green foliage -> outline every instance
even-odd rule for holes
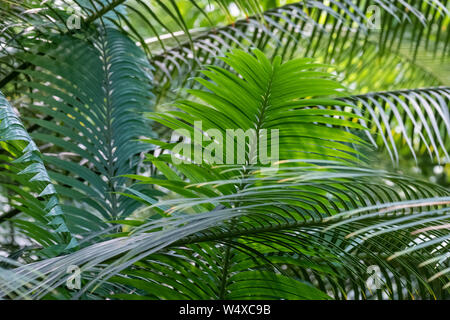
[[[204,105],[190,101],[182,101],[176,104],[177,109],[186,112],[172,111],[153,114],[150,118],[168,126],[174,130],[186,128],[186,123],[193,125],[195,121],[202,121],[204,131],[217,128],[223,137],[227,136],[226,129],[254,129],[259,135],[261,130],[279,129],[280,159],[332,159],[339,158],[358,163],[358,156],[363,156],[345,144],[364,144],[363,140],[352,134],[343,132],[339,127],[346,127],[356,129],[364,129],[360,125],[345,119],[354,116],[349,113],[327,109],[318,110],[310,107],[319,106],[347,105],[331,98],[344,95],[343,86],[331,79],[331,75],[317,70],[326,66],[313,63],[311,59],[297,59],[281,64],[281,57],[276,58],[272,64],[261,51],[255,51],[256,58],[240,50],[221,59],[238,72],[239,76],[221,68],[213,66],[203,73],[207,79],[197,78],[199,82],[209,90],[189,90],[190,94],[208,104]],[[192,126],[190,134],[194,136],[194,130],[203,130]],[[251,161],[248,149],[245,164]],[[265,143],[269,146],[271,141],[270,136]],[[339,116],[343,119],[337,119],[332,116]]]
[[[42,245],[50,247],[59,247],[56,252],[61,252],[64,248],[68,249],[76,245],[76,240],[70,236],[63,213],[58,202],[57,194],[44,165],[40,151],[23,126],[17,115],[4,96],[0,92],[0,143],[7,154],[1,154],[2,161],[1,170],[3,176],[9,181],[4,186],[17,194],[12,200],[11,204],[16,210],[27,212],[35,221],[34,225],[24,220],[16,222],[27,235]]]
[[[152,62],[159,67],[155,77],[164,89],[161,93],[162,97],[182,86],[195,86],[195,82],[188,79],[205,64],[220,64],[217,58],[224,52],[236,48],[245,49],[255,47],[265,51],[273,57],[280,54],[284,60],[297,56],[304,57],[312,57],[325,63],[332,63],[337,66],[343,80],[349,82],[358,77],[358,81],[351,81],[353,86],[357,86],[360,91],[371,91],[403,89],[407,86],[417,87],[442,84],[449,85],[449,64],[450,37],[445,34],[450,21],[448,17],[449,5],[448,1],[414,1],[410,2],[381,0],[342,1],[301,1],[265,11],[263,23],[257,15],[217,29],[207,30],[193,39],[193,43],[187,42],[170,50],[152,58]],[[379,25],[372,29],[377,11]],[[411,64],[411,59],[418,60]]]
[[[449,297],[450,275],[448,260],[450,194],[448,187],[405,174],[411,162],[438,164],[448,171],[450,89],[448,63],[450,49],[448,1],[333,0],[329,1],[187,1],[65,0],[60,3],[12,0],[0,5],[0,113],[0,208],[12,207],[0,215],[0,228],[6,220],[31,244],[0,259],[0,298],[22,299],[424,299]],[[238,141],[237,146],[227,145],[227,129],[256,130],[260,142],[280,148],[265,161],[251,140]],[[68,267],[75,265],[82,269],[82,288],[77,292],[65,287]],[[365,283],[375,265],[381,273],[382,285],[378,290]],[[80,7],[81,29],[73,29],[68,24],[74,4]],[[380,29],[370,29],[372,4],[380,11]],[[387,169],[380,159],[388,159],[393,168]],[[224,163],[233,150],[232,163]],[[188,140],[201,135],[201,142]]]
[[[364,95],[354,96],[343,101],[361,106],[363,116],[371,120],[370,129],[366,134],[374,147],[380,146],[386,149],[391,160],[398,165],[402,153],[404,157],[411,154],[416,162],[420,155],[426,154],[438,163],[446,163],[450,161],[448,153],[449,143],[450,116],[448,107],[450,102],[449,87],[438,87],[434,88],[402,90],[385,92],[372,93]],[[361,119],[361,125],[369,125]]]
[[[149,146],[136,141],[140,136],[149,134],[142,112],[151,110],[151,67],[136,46],[121,34],[112,29],[106,29],[93,44],[68,36],[58,39],[57,44],[44,47],[39,51],[43,55],[27,54],[22,58],[39,68],[34,71],[28,70],[23,72],[34,78],[26,84],[30,91],[28,95],[32,102],[29,106],[35,112],[35,116],[26,119],[45,130],[31,134],[36,141],[49,142],[55,147],[44,158],[51,168],[50,177],[57,182],[56,189],[62,195],[77,202],[83,201],[82,210],[91,213],[81,218],[79,205],[75,206],[64,205],[70,229],[75,233],[83,233],[97,231],[107,227],[107,221],[125,218],[135,209],[134,201],[119,194],[128,182],[121,175],[135,173],[139,160],[138,153],[150,150]],[[80,64],[72,64],[75,60]],[[44,85],[51,82],[52,86]]]

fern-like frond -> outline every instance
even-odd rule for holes
[[[278,129],[280,133],[280,161],[268,164],[251,163],[251,142],[244,141],[246,153],[242,163],[226,164],[196,158],[195,150],[208,148],[203,142],[192,152],[178,151],[177,142],[148,140],[170,153],[149,157],[159,171],[157,175],[149,177],[126,175],[141,182],[129,187],[123,194],[148,204],[144,209],[147,219],[118,221],[128,232],[117,235],[115,239],[97,242],[68,255],[31,264],[0,273],[2,277],[11,277],[0,289],[1,296],[41,298],[55,289],[67,296],[71,295],[62,286],[67,278],[66,269],[69,264],[77,264],[86,274],[83,289],[73,297],[78,298],[85,294],[105,294],[94,289],[113,286],[112,298],[134,298],[136,294],[150,298],[204,299],[231,298],[369,298],[375,295],[364,281],[369,267],[377,266],[383,274],[384,284],[376,296],[392,298],[420,298],[445,297],[449,294],[444,287],[449,280],[444,270],[436,275],[435,265],[429,262],[442,256],[448,237],[448,229],[428,229],[448,221],[449,193],[447,189],[419,180],[365,167],[363,155],[353,146],[365,144],[356,134],[366,129],[356,123],[360,118],[351,112],[335,110],[334,106],[357,107],[336,99],[343,94],[342,87],[308,59],[297,59],[284,63],[277,57],[272,63],[258,50],[253,56],[242,51],[235,51],[222,60],[233,68],[234,72],[218,67],[211,67],[204,75],[210,80],[198,79],[206,88],[190,92],[199,100],[179,102],[178,109],[165,113],[153,113],[150,117],[175,130],[184,129],[184,135],[214,128],[223,133],[227,128],[260,129]],[[440,235],[427,244],[437,250],[416,252],[418,235],[409,231],[414,228]],[[166,191],[166,196],[158,201],[140,192],[138,186],[153,184]],[[181,155],[185,161],[180,163],[171,153]],[[210,144],[223,144],[217,136]],[[193,284],[191,278],[202,279]],[[202,120],[202,128],[195,122]],[[321,139],[319,146],[314,139]]]
[[[409,3],[402,1],[358,1],[347,0],[326,2],[318,1],[303,1],[266,11],[263,15],[264,19],[262,23],[259,17],[251,17],[228,26],[215,28],[193,39],[194,51],[191,43],[186,43],[151,59],[153,64],[159,67],[159,71],[155,76],[161,84],[178,86],[186,84],[187,76],[203,65],[217,64],[217,57],[234,48],[256,47],[267,52],[287,58],[291,57],[301,49],[303,56],[319,57],[320,50],[324,47],[324,57],[334,61],[339,60],[341,54],[351,61],[369,46],[376,44],[378,58],[387,52],[397,52],[407,44],[412,46],[413,56],[407,59],[413,59],[422,44],[430,50],[432,38],[434,55],[440,52],[440,56],[444,59],[448,56],[450,38],[445,36],[445,31],[448,26],[448,2],[434,1]],[[374,11],[379,12],[379,26],[374,30],[371,25]]]
[[[348,236],[356,228],[346,227],[353,224],[359,227],[365,221],[386,227],[403,217],[423,226],[433,225],[433,220],[423,217],[445,220],[449,199],[448,191],[430,184],[367,169],[343,167],[332,163],[318,163],[322,166],[302,169],[296,166],[277,173],[277,178],[289,181],[282,183],[268,179],[255,181],[250,177],[241,181],[251,186],[246,191],[227,196],[188,198],[162,201],[153,205],[162,208],[179,204],[172,212],[173,217],[146,222],[131,221],[123,223],[137,225],[127,237],[100,242],[66,256],[54,258],[51,265],[47,262],[38,262],[13,270],[10,279],[1,289],[2,294],[17,294],[35,297],[41,297],[65,282],[67,275],[65,271],[70,263],[78,265],[86,275],[83,289],[77,296],[90,291],[97,284],[105,281],[130,286],[114,291],[118,298],[131,298],[133,293],[151,297],[187,299],[204,298],[274,298],[278,297],[317,298],[326,296],[310,288],[311,284],[335,298],[347,298],[350,294],[357,298],[366,298],[373,295],[364,280],[369,266],[378,265],[386,280],[382,292],[392,298],[445,296],[441,279],[429,285],[426,280],[436,272],[432,267],[417,268],[420,264],[436,257],[433,252],[423,252],[419,255],[406,254],[391,261],[386,259],[414,243],[415,236],[400,233],[390,238],[389,233],[363,241]],[[207,202],[225,204],[199,214],[185,214],[188,208]],[[22,286],[21,281],[39,283],[45,279],[47,286],[28,289]],[[254,277],[259,279],[255,285],[267,288],[258,294],[258,290],[251,290]],[[203,280],[193,286],[189,280],[193,275]],[[336,228],[334,217],[341,218],[344,223]],[[285,280],[287,276],[293,279],[286,291]],[[203,183],[190,186],[194,190],[201,190]],[[356,216],[365,211],[370,212],[370,216]],[[229,200],[240,205],[228,206]],[[296,284],[296,279],[309,285]],[[384,183],[382,179],[390,178],[390,183]],[[213,186],[221,181],[210,181]],[[319,285],[313,279],[322,279]],[[247,277],[248,284],[241,282]],[[213,258],[220,254],[221,259]]]
[[[144,135],[148,136],[150,131],[148,124],[142,116],[143,111],[151,111],[152,101],[152,83],[151,68],[141,50],[119,32],[108,27],[93,43],[67,36],[57,41],[58,45],[51,44],[40,49],[43,55],[24,54],[22,58],[36,66],[36,70],[23,70],[33,80],[26,83],[28,94],[35,117],[26,117],[37,129],[32,133],[34,140],[49,144],[42,147],[45,161],[51,169],[50,177],[57,182],[56,187],[58,194],[71,201],[63,206],[71,229],[78,234],[105,228],[107,221],[126,217],[133,211],[136,205],[132,199],[122,197],[119,193],[127,181],[120,175],[136,173],[139,162],[139,153],[150,149],[150,145],[135,141]],[[82,211],[75,203],[83,203],[84,207]],[[84,214],[84,209],[92,213],[88,215]]]
[[[60,247],[60,251],[67,249],[76,245],[76,240],[72,238],[66,224],[66,218],[60,206],[56,192],[43,162],[41,153],[35,143],[27,132],[16,113],[4,96],[0,92],[0,144],[2,148],[1,161],[2,185],[16,194],[10,203],[18,212],[22,211],[28,213],[36,222],[20,221],[16,222],[21,226],[23,231],[33,239],[45,247]],[[9,218],[8,216],[0,215],[0,221]]]
[[[364,111],[353,109],[357,114],[366,117],[370,122],[361,120],[361,124],[368,127],[367,136],[375,147],[380,146],[386,149],[392,161],[398,164],[400,154],[412,154],[417,162],[417,155],[426,154],[439,163],[446,163],[450,162],[448,151],[450,147],[449,141],[450,135],[450,117],[449,113],[450,99],[450,87],[436,87],[431,88],[378,92],[344,98],[343,101],[357,105]],[[340,110],[339,106],[335,108]]]

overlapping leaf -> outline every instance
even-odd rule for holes
[[[40,244],[47,247],[59,245],[62,249],[75,246],[77,241],[72,238],[66,225],[64,214],[59,204],[57,195],[43,162],[41,154],[35,143],[28,134],[18,116],[4,96],[0,93],[0,141],[3,151],[1,157],[2,184],[18,195],[11,202],[17,212],[23,211],[28,213],[34,219],[35,223],[24,221],[18,222],[24,232]],[[9,218],[4,214],[0,216],[1,220]]]

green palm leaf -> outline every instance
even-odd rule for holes
[[[361,124],[369,127],[367,134],[368,138],[375,147],[380,146],[386,149],[392,161],[398,164],[400,153],[407,154],[411,153],[417,162],[417,154],[427,154],[439,163],[446,163],[450,161],[448,153],[450,132],[450,119],[449,114],[450,92],[448,87],[429,88],[381,92],[376,92],[363,95],[353,96],[342,101],[359,105],[363,112],[355,110],[358,115],[363,115],[372,121],[368,122],[361,120]]]
[[[292,57],[301,50],[303,56],[324,58],[326,62],[344,59],[350,60],[347,66],[363,52],[375,44],[377,58],[385,55],[402,54],[409,60],[421,53],[418,58],[425,62],[426,51],[440,52],[442,59],[446,61],[449,39],[443,34],[448,24],[448,2],[434,1],[408,3],[404,1],[393,2],[387,1],[354,1],[348,0],[324,2],[312,1],[302,1],[263,12],[264,24],[257,15],[246,20],[241,20],[231,25],[208,31],[193,39],[194,52],[190,41],[152,58],[153,64],[160,68],[155,77],[161,84],[162,89],[166,85],[171,85],[175,88],[185,84],[189,75],[203,65],[220,63],[217,59],[224,52],[234,48],[255,47],[275,55],[280,54],[283,58]],[[380,12],[380,32],[369,27],[369,8],[374,8]],[[447,63],[441,63],[435,70],[443,71]],[[405,54],[405,48],[412,45],[413,57],[408,54],[412,48]],[[325,51],[319,56],[321,50]],[[192,81],[187,84],[193,85]]]
[[[17,212],[23,211],[29,213],[35,221],[33,225],[25,221],[18,222],[27,234],[40,244],[48,247],[52,246],[68,249],[76,245],[76,240],[72,238],[66,225],[65,217],[61,209],[56,192],[43,162],[41,154],[35,143],[28,134],[16,113],[4,96],[0,93],[0,141],[3,152],[1,156],[2,162],[1,166],[3,185],[17,194],[11,203]],[[1,215],[1,221],[10,217]],[[48,230],[49,224],[53,230]]]
[[[92,43],[69,36],[57,40],[58,45],[52,45],[41,48],[42,55],[25,54],[22,58],[37,66],[36,70],[23,70],[33,80],[26,83],[29,89],[30,107],[34,112],[34,116],[26,119],[36,127],[32,135],[35,140],[48,142],[43,158],[51,169],[49,176],[57,182],[56,189],[61,196],[70,201],[64,204],[69,226],[76,233],[84,233],[105,228],[107,221],[126,217],[137,207],[133,200],[125,198],[118,193],[128,181],[120,175],[136,172],[139,161],[139,153],[149,150],[150,146],[134,140],[149,133],[148,124],[142,117],[141,112],[151,110],[151,68],[139,49],[135,45],[116,30],[108,28]],[[82,65],[73,65],[73,61],[83,61]],[[86,210],[92,213],[88,215],[80,213]],[[77,207],[81,202],[87,207]]]
[[[432,260],[442,256],[443,248],[414,254],[416,235],[406,231],[416,228],[429,228],[446,221],[449,198],[448,190],[424,181],[364,167],[364,157],[353,146],[366,144],[355,133],[366,129],[351,120],[361,118],[333,108],[337,105],[356,107],[335,99],[343,94],[342,87],[330,78],[330,74],[311,71],[320,66],[305,58],[283,63],[277,57],[272,63],[258,50],[254,56],[237,50],[224,59],[238,74],[214,66],[204,73],[211,80],[198,79],[207,89],[190,91],[202,101],[183,101],[177,104],[178,109],[165,113],[154,113],[149,116],[174,129],[184,128],[188,133],[198,130],[195,120],[203,120],[202,130],[215,127],[223,131],[228,126],[280,130],[280,159],[278,168],[251,162],[251,144],[245,142],[246,153],[243,164],[233,165],[199,162],[194,153],[183,153],[186,163],[178,163],[169,155],[149,158],[161,172],[156,176],[148,177],[129,175],[145,184],[157,185],[177,197],[155,201],[143,194],[134,186],[127,189],[129,196],[147,203],[147,221],[124,220],[122,224],[136,226],[113,239],[96,243],[68,255],[27,265],[0,274],[11,278],[0,289],[2,296],[41,298],[55,288],[67,296],[71,295],[62,286],[67,278],[65,271],[69,264],[77,264],[87,274],[84,288],[74,296],[102,294],[101,285],[113,286],[114,298],[134,298],[136,294],[149,298],[181,299],[238,298],[348,298],[349,294],[356,298],[369,298],[374,296],[364,281],[369,266],[377,265],[382,272],[385,283],[382,290],[375,293],[379,297],[401,298],[410,297],[445,297],[448,293],[443,287],[448,281],[444,272],[432,277],[436,272]],[[447,228],[431,231],[442,233],[429,246],[448,241]],[[175,153],[175,144],[149,139],[149,141]],[[155,214],[172,216],[153,220]],[[325,144],[318,146],[315,139],[322,139]],[[202,280],[191,285],[191,277]],[[33,284],[25,288],[23,282]],[[378,232],[387,228],[391,232]],[[373,234],[372,225],[378,234]]]

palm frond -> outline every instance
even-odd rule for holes
[[[352,133],[343,134],[342,130],[331,126],[364,129],[360,125],[348,120],[349,113],[326,109],[320,110],[308,108],[316,106],[347,105],[336,100],[323,98],[324,97],[338,97],[346,94],[343,87],[332,79],[332,75],[317,70],[326,66],[313,63],[312,58],[296,59],[281,64],[281,58],[275,59],[272,65],[260,50],[255,51],[257,58],[247,54],[243,51],[237,50],[221,59],[231,67],[245,80],[222,68],[214,66],[203,72],[207,79],[197,78],[195,79],[210,91],[200,90],[189,90],[190,94],[209,105],[188,101],[181,101],[175,105],[182,113],[176,110],[151,114],[150,118],[175,130],[184,128],[189,130],[189,135],[193,138],[195,131],[206,132],[210,129],[217,129],[226,137],[226,129],[256,130],[257,134],[263,129],[268,130],[277,129],[283,124],[284,130],[279,131],[280,145],[286,145],[286,149],[280,148],[280,157],[284,159],[299,158],[331,159],[336,157],[357,163],[362,154],[347,146],[352,143],[364,145],[364,141]],[[203,128],[186,128],[182,123],[195,125],[195,121],[202,121]],[[335,115],[342,115],[343,119],[335,119]],[[245,163],[249,163],[250,158],[246,157]],[[283,152],[289,152],[293,157],[289,156]]]
[[[448,26],[448,1],[434,1],[408,3],[403,1],[357,1],[348,0],[327,2],[315,1],[303,1],[263,12],[263,22],[256,16],[225,27],[215,28],[193,39],[194,51],[191,42],[176,47],[153,58],[152,63],[159,67],[159,72],[154,76],[163,86],[169,83],[175,87],[193,83],[187,82],[187,77],[204,65],[219,63],[217,57],[234,48],[254,47],[288,59],[301,49],[303,56],[314,57],[319,56],[318,51],[324,46],[325,62],[340,60],[341,54],[352,63],[367,47],[376,43],[378,56],[392,52],[400,53],[405,43],[415,45],[412,49],[415,54],[407,59],[413,59],[424,42],[427,48],[431,47],[431,39],[435,39],[433,49],[435,55],[439,51],[443,60],[447,57],[449,39],[444,36],[444,31]],[[380,32],[369,28],[368,8],[376,8],[380,13]],[[437,26],[433,31],[432,25]]]
[[[80,215],[80,209],[70,203],[64,206],[70,228],[77,233],[83,233],[104,228],[107,221],[125,217],[134,210],[133,200],[123,197],[118,193],[127,182],[121,175],[136,172],[139,162],[139,153],[150,149],[149,145],[134,140],[144,135],[149,136],[150,130],[146,121],[142,117],[142,112],[151,110],[152,100],[151,88],[152,84],[151,68],[141,51],[128,39],[114,29],[108,28],[92,43],[69,36],[60,39],[54,44],[40,48],[42,55],[24,54],[22,58],[36,66],[36,70],[22,70],[33,80],[26,83],[30,104],[35,116],[26,118],[37,129],[31,134],[35,140],[50,143],[41,147],[44,153],[44,159],[51,169],[49,176],[57,182],[56,189],[61,196],[76,202],[81,200],[89,207],[90,215]],[[73,61],[83,61],[81,65],[73,65]]]
[[[372,143],[374,147],[385,147],[392,161],[398,164],[401,153],[406,154],[411,153],[417,162],[417,156],[425,153],[438,162],[449,163],[450,159],[448,154],[450,131],[450,118],[449,114],[450,96],[450,87],[436,87],[431,88],[378,92],[354,96],[341,100],[345,102],[357,105],[364,111],[353,109],[358,115],[366,117],[370,122],[360,120],[361,124],[368,127],[367,136]],[[338,110],[342,108],[338,106]]]
[[[43,162],[41,153],[36,145],[23,126],[18,116],[4,96],[0,92],[0,141],[2,148],[1,160],[2,185],[14,192],[17,196],[11,199],[11,205],[18,211],[27,212],[35,220],[34,224],[26,221],[16,222],[22,227],[23,231],[42,245],[59,247],[63,250],[76,245],[76,240],[72,238],[67,227],[64,214],[60,206],[55,188],[51,181]],[[0,221],[10,217],[2,215]],[[53,230],[48,230],[49,224]]]
[[[76,2],[65,1],[59,2],[51,0],[40,3],[35,1],[20,1],[12,0],[0,5],[0,11],[2,35],[0,50],[0,65],[2,66],[1,73],[0,88],[4,87],[20,75],[20,71],[34,66],[29,62],[21,60],[16,53],[32,52],[33,48],[40,45],[49,39],[44,40],[48,34],[67,34],[71,32],[71,28],[68,24],[72,16],[79,15],[80,24],[85,17],[83,28],[86,28],[97,19],[102,17],[107,11],[101,9],[88,16],[83,16],[83,10],[75,11]],[[111,5],[110,10],[117,5]]]
[[[404,245],[387,257],[388,261],[399,259],[409,255],[414,255],[422,259],[418,265],[419,268],[429,267],[431,272],[428,276],[428,283],[439,279],[443,285],[442,290],[447,290],[450,285],[449,278],[448,258],[449,258],[447,246],[450,238],[448,233],[449,218],[448,197],[432,199],[425,199],[421,201],[407,201],[389,204],[372,206],[351,211],[342,215],[340,214],[333,216],[330,220],[342,220],[328,228],[344,228],[347,233],[346,238],[353,238],[363,242],[371,241],[378,242],[387,234],[403,241]],[[389,219],[381,219],[377,222],[373,221],[373,217],[389,217]],[[416,209],[430,206],[426,211]],[[431,253],[430,257],[425,257]]]
[[[363,280],[368,266],[378,265],[389,280],[382,291],[392,298],[405,295],[404,288],[410,291],[407,295],[423,298],[446,294],[438,283],[429,285],[426,280],[433,275],[434,268],[417,269],[418,264],[436,257],[431,251],[419,256],[406,254],[404,259],[399,258],[391,262],[385,259],[415,242],[405,234],[397,234],[391,238],[388,233],[373,240],[360,241],[345,236],[356,229],[343,225],[336,229],[334,220],[323,210],[342,213],[336,216],[349,224],[363,219],[353,219],[356,213],[386,208],[383,213],[372,213],[372,223],[378,221],[387,225],[400,216],[409,217],[424,226],[432,225],[433,221],[420,219],[424,216],[445,218],[449,201],[448,191],[429,184],[408,179],[389,176],[390,184],[382,184],[383,173],[347,167],[344,171],[334,163],[330,163],[324,168],[311,167],[303,172],[298,166],[277,175],[278,180],[289,177],[289,182],[278,183],[266,178],[262,186],[254,185],[244,192],[232,195],[238,207],[219,206],[213,210],[193,215],[182,214],[191,206],[198,206],[205,198],[179,199],[178,203],[183,205],[171,212],[175,216],[144,223],[137,227],[127,236],[94,244],[69,255],[51,259],[53,263],[39,262],[9,271],[10,278],[1,288],[2,294],[41,297],[53,289],[65,283],[67,266],[73,264],[80,266],[86,276],[84,288],[77,296],[89,291],[94,294],[99,280],[132,286],[119,292],[117,297],[125,298],[133,292],[160,298],[213,298],[226,297],[255,298],[258,291],[240,282],[242,278],[258,276],[259,282],[253,285],[263,284],[269,290],[261,292],[263,298],[287,297],[316,298],[321,295],[310,288],[317,276],[323,283],[317,287],[335,298],[346,298],[349,294],[364,298],[372,295]],[[294,270],[301,273],[289,277],[308,283],[306,287],[291,281],[289,290],[283,285],[284,277]],[[321,190],[334,193],[332,197],[323,196],[322,203],[312,201],[314,192],[324,195]],[[229,246],[229,262],[214,259],[214,255],[221,255]],[[193,274],[204,280],[194,287],[189,281]],[[155,206],[163,208],[173,204],[172,200],[160,201]],[[225,203],[224,196],[208,199],[213,203]],[[37,284],[29,289],[23,287],[23,282]],[[250,178],[245,178],[242,183],[257,184]],[[401,189],[409,200],[401,202]],[[225,286],[222,284],[223,272],[227,272]],[[336,176],[325,168],[336,168]],[[426,195],[436,197],[423,200]],[[361,203],[372,204],[362,208]],[[39,285],[45,278],[45,286]],[[395,215],[388,214],[397,211]]]
[[[190,42],[192,42],[191,31],[188,27],[186,19],[181,13],[181,8],[188,4],[178,1],[156,1],[152,4],[144,0],[129,1],[123,0],[71,0],[38,2],[31,0],[22,1],[12,0],[0,6],[0,11],[2,35],[0,50],[0,62],[2,66],[0,84],[1,89],[21,74],[17,71],[34,67],[31,63],[22,61],[14,53],[19,52],[28,52],[41,43],[44,36],[44,42],[50,40],[45,38],[50,34],[82,34],[94,24],[114,26],[121,31],[136,38],[148,55],[152,56],[153,49],[144,38],[155,36],[162,48],[165,48],[164,42],[167,40],[161,34],[168,31],[171,39],[181,46],[178,36],[179,33]],[[211,20],[204,9],[193,0],[187,1],[201,17],[209,21]],[[145,35],[141,35],[136,29],[145,30]],[[76,17],[77,24],[75,28],[69,24],[74,22]],[[136,28],[143,22],[146,28]],[[235,1],[241,4],[247,7],[244,1]],[[259,12],[258,8],[253,8],[251,12]]]
[[[435,277],[436,270],[430,261],[441,256],[444,248],[414,254],[417,235],[401,231],[410,228],[429,228],[448,220],[449,190],[430,183],[403,176],[366,168],[353,145],[363,143],[353,132],[347,132],[342,128],[352,128],[363,132],[365,128],[347,120],[331,118],[337,115],[359,120],[353,113],[318,107],[350,106],[334,98],[343,94],[341,88],[328,74],[310,70],[319,67],[308,59],[298,59],[282,64],[279,57],[271,63],[259,50],[252,56],[242,51],[236,51],[223,59],[240,75],[213,66],[204,74],[211,80],[197,79],[208,89],[190,91],[208,105],[192,101],[182,101],[177,105],[183,112],[154,113],[150,116],[173,129],[199,130],[195,120],[204,120],[204,129],[216,127],[221,130],[231,127],[280,129],[280,160],[277,167],[255,165],[247,152],[244,163],[237,165],[198,162],[194,154],[183,153],[185,163],[178,163],[169,155],[149,158],[162,173],[152,177],[130,176],[146,184],[156,185],[179,197],[157,201],[139,192],[135,185],[127,189],[129,196],[147,203],[148,221],[127,220],[118,222],[133,228],[113,239],[92,244],[71,254],[1,272],[2,277],[11,277],[0,288],[1,296],[41,298],[56,288],[65,295],[72,296],[62,287],[67,277],[66,271],[69,264],[78,265],[86,274],[84,288],[73,297],[96,293],[96,287],[113,286],[113,298],[132,298],[136,294],[150,298],[206,299],[213,298],[326,298],[411,297],[429,298],[449,295],[443,287],[449,281],[445,274]],[[381,291],[371,292],[364,280],[368,267],[376,265],[382,272],[385,283]],[[437,232],[443,234],[430,245],[448,241],[447,229],[441,227]],[[331,145],[318,147],[309,135],[310,131]],[[175,150],[173,143],[149,140],[167,150]],[[193,275],[202,281],[193,284],[190,280]],[[153,219],[155,214],[172,216]],[[297,152],[307,158],[291,157]],[[297,122],[299,111],[304,118]],[[372,225],[378,233],[373,234]]]

